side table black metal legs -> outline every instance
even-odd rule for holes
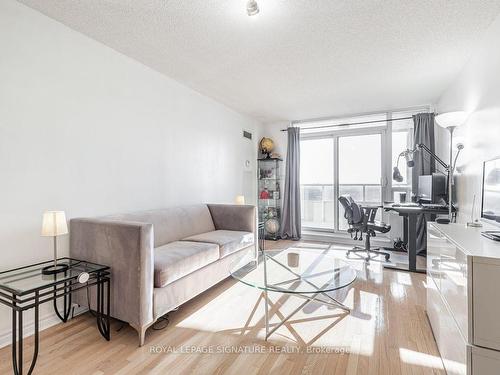
[[[24,309],[17,307],[15,295],[13,295],[12,324],[12,355],[13,371],[15,375],[23,374],[23,315]],[[39,291],[35,292],[34,319],[35,330],[34,335],[34,352],[30,367],[27,374],[31,374],[35,366],[37,360],[39,347]]]
[[[99,331],[104,338],[108,341],[110,340],[110,282],[109,278],[101,278],[100,273],[97,277],[97,309],[96,314],[97,324]],[[106,284],[106,313],[104,313],[104,284]]]
[[[97,295],[96,302],[96,313],[97,327],[101,335],[108,341],[110,340],[110,282],[109,271],[105,270],[93,273],[88,282],[81,284],[75,279],[69,279],[60,282],[56,282],[48,287],[38,288],[25,293],[14,293],[8,294],[0,291],[0,302],[12,308],[12,355],[13,371],[15,375],[22,375],[23,373],[23,313],[30,309],[34,308],[34,348],[33,357],[29,368],[26,374],[32,374],[38,357],[39,347],[39,306],[43,303],[52,301],[55,312],[62,322],[67,322],[71,311],[72,293],[78,290],[85,290],[96,284]],[[57,305],[57,300],[62,298],[63,311],[61,313]]]
[[[63,311],[62,315],[61,315],[57,306],[57,290],[55,285],[54,288],[54,295],[53,306],[56,314],[61,321],[65,323],[68,319],[71,311],[72,297],[72,293],[67,294],[65,293],[63,297]],[[69,285],[69,289],[71,292],[71,283],[64,283],[64,290],[66,291]]]

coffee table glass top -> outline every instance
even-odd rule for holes
[[[278,292],[303,294],[333,291],[348,286],[356,279],[356,272],[344,261],[334,257],[324,250],[296,248],[291,248],[284,250],[266,250],[264,255],[260,250],[258,259],[255,259],[253,250],[232,264],[230,272],[235,279],[250,286],[265,290]]]
[[[42,275],[42,268],[53,264],[53,260],[11,270],[0,272],[0,290],[8,291],[17,295],[22,295],[66,281],[69,281],[78,277],[81,273],[85,272],[90,274],[105,271],[110,267],[102,265],[70,258],[59,258],[57,264],[64,264],[68,265],[68,270],[54,275]]]

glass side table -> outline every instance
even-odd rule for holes
[[[96,314],[98,330],[106,340],[110,341],[110,276],[109,267],[93,263],[70,258],[60,258],[57,263],[66,264],[69,268],[64,272],[52,275],[42,275],[42,268],[53,263],[53,260],[5,271],[0,273],[0,303],[12,308],[12,358],[14,374],[23,374],[23,312],[34,308],[34,349],[32,361],[27,373],[32,374],[37,360],[39,347],[39,306],[44,303],[52,301],[55,312],[62,322],[67,322],[71,311],[71,297],[73,292],[83,289],[87,289],[95,285],[97,293]],[[63,301],[63,310],[59,311],[56,301],[61,297]]]

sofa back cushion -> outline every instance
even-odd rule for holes
[[[204,204],[194,205],[175,207],[130,213],[107,216],[105,217],[111,220],[141,222],[153,224],[154,240],[154,248],[176,241],[190,236],[216,230],[208,207]]]

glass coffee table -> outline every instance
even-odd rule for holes
[[[259,249],[257,259],[253,250],[232,264],[230,271],[232,277],[245,284],[262,290],[265,298],[265,315],[266,339],[294,315],[311,302],[317,302],[332,307],[342,309],[350,313],[349,308],[329,295],[328,293],[348,286],[356,279],[356,272],[344,261],[334,257],[324,250],[300,248],[291,248],[284,250],[270,250]],[[269,307],[268,292],[275,292],[289,294],[306,300],[270,330],[269,317]]]

